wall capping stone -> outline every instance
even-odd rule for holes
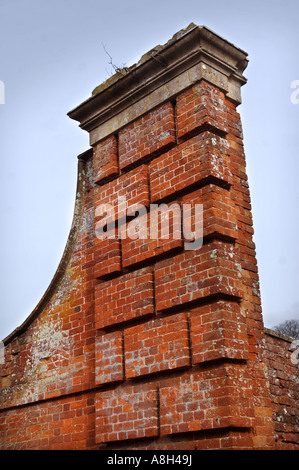
[[[295,340],[295,338],[290,336],[268,328],[264,328],[265,334],[285,341],[291,343]]]
[[[246,81],[243,72],[247,66],[247,53],[216,34],[204,26],[197,26],[192,23],[186,29],[182,30],[163,46],[158,46],[142,57],[138,63],[116,74],[94,90],[91,97],[69,112],[67,116],[80,122],[80,127],[90,133],[90,144],[92,145],[118,130],[163,102],[174,98],[178,93],[202,79],[206,80],[224,91],[227,96],[236,104],[241,104],[240,88]]]

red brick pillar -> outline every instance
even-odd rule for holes
[[[178,444],[190,448],[271,448],[273,441],[272,415],[263,353],[264,339],[249,193],[246,174],[240,117],[236,109],[240,101],[240,87],[245,81],[242,73],[247,63],[246,54],[205,28],[192,27],[177,35],[165,47],[146,56],[124,76],[115,76],[113,82],[96,89],[91,99],[71,114],[89,133],[93,148],[95,227],[103,227],[102,210],[97,214],[98,207],[107,204],[113,206],[118,228],[104,239],[95,238],[95,319],[97,331],[96,352],[96,383],[101,387],[96,395],[96,440],[98,444],[122,447],[176,448]],[[184,204],[203,206],[203,240],[198,249],[187,249],[183,223],[179,228],[180,236],[164,238],[160,231],[157,238],[152,238],[148,227],[153,205],[163,203],[183,210]],[[126,219],[117,204],[120,198],[127,203],[127,215],[143,206],[147,210],[136,220]],[[133,230],[144,226],[147,234],[142,239],[119,236],[134,223]]]

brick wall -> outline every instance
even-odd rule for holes
[[[176,36],[159,54],[168,55],[168,75],[161,72],[161,61],[145,58],[124,77],[117,77],[94,93],[74,114],[90,134],[91,149],[79,157],[78,189],[74,220],[67,246],[60,265],[48,290],[28,319],[5,340],[5,361],[1,368],[0,445],[2,449],[249,449],[271,449],[275,447],[274,421],[272,415],[273,394],[269,387],[265,354],[265,337],[262,318],[250,203],[240,117],[237,111],[242,69],[234,76],[238,67],[247,61],[244,53],[215,36],[213,44],[205,28],[192,27]],[[199,38],[209,43],[206,65],[202,64],[203,53],[187,54]],[[217,40],[220,53],[217,71],[209,62],[212,50],[217,60]],[[198,229],[194,209],[200,205],[203,226]],[[225,44],[228,62],[221,73],[222,51]],[[185,217],[180,217],[186,204],[192,209]],[[229,66],[232,71],[232,81],[226,76]],[[145,80],[147,87],[136,89]],[[104,107],[109,100],[114,100],[113,105]]]
[[[266,351],[267,363],[270,385],[270,390],[273,407],[273,419],[275,427],[275,437],[277,449],[282,450],[298,450],[299,440],[299,378],[298,355],[298,341],[279,333],[266,329]]]

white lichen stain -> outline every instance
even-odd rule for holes
[[[93,235],[94,225],[94,209],[92,206],[90,209],[85,211],[84,216],[83,216],[80,228],[80,234],[85,235],[89,235],[89,236]]]
[[[32,347],[24,368],[22,384],[23,392],[23,400],[30,402],[38,400],[41,392],[46,391],[47,384],[56,383],[59,381],[67,379],[70,375],[70,371],[62,372],[61,361],[70,359],[72,352],[73,341],[69,336],[68,331],[62,330],[62,321],[50,317],[38,326],[32,337]]]
[[[69,353],[71,346],[72,341],[69,340],[69,336],[68,331],[61,330],[61,321],[54,321],[50,319],[43,327],[38,333],[34,339],[34,345],[31,357],[34,365],[39,364],[42,359],[48,359],[52,362],[54,362],[54,358],[55,356],[55,361],[69,358]]]

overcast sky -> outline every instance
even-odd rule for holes
[[[172,35],[192,22],[206,26],[248,53],[250,62],[245,72],[248,82],[242,89],[243,102],[239,109],[242,119],[253,214],[265,327],[271,327],[287,319],[299,318],[299,251],[298,247],[299,161],[299,104],[291,103],[291,83],[299,78],[299,27],[299,0],[266,1],[216,0],[209,2],[198,0],[117,0],[109,2],[100,0],[0,0],[0,81],[5,87],[5,103],[0,105],[1,196],[0,201],[1,226],[0,241],[1,250],[0,283],[0,339],[5,337],[29,315],[47,288],[55,272],[65,247],[73,216],[77,173],[77,155],[89,148],[88,135],[66,113],[91,95],[92,90],[112,74],[109,59],[102,46],[103,42],[117,65],[132,65],[146,52],[158,44],[164,44]]]

